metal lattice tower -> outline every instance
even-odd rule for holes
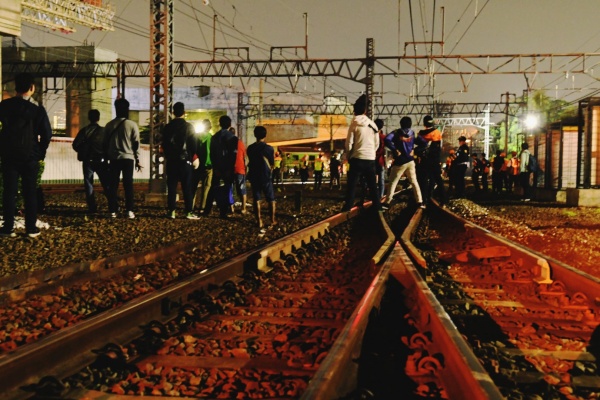
[[[365,87],[365,91],[367,98],[368,102],[367,115],[371,119],[373,115],[373,92],[374,70],[375,59],[374,50],[374,38],[367,38],[366,47],[366,76],[364,79]]]
[[[150,32],[151,45],[150,72],[151,87],[150,106],[150,145],[151,167],[150,174],[150,191],[154,192],[163,191],[162,187],[165,175],[164,162],[159,150],[160,146],[160,130],[168,120],[170,111],[172,107],[173,81],[173,0],[150,0],[151,23]]]
[[[75,28],[71,25],[77,24],[89,27],[93,29],[107,30],[114,31],[113,20],[115,13],[111,6],[101,7],[77,0],[21,0],[22,10],[22,20],[38,25],[66,32],[75,32]]]

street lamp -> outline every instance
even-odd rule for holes
[[[524,122],[526,127],[528,131],[529,132],[534,129],[539,125],[539,116],[534,114],[528,114],[526,117]]]

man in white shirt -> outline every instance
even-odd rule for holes
[[[350,168],[348,174],[347,192],[345,202],[342,211],[348,211],[353,207],[356,190],[356,186],[361,176],[363,176],[367,184],[371,196],[373,200],[373,205],[376,210],[381,210],[381,206],[377,188],[375,163],[376,157],[376,152],[379,145],[379,135],[377,126],[371,119],[366,116],[367,104],[367,100],[366,95],[361,95],[354,105],[354,117],[349,128],[345,148]]]

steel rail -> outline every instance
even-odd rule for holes
[[[445,355],[445,367],[438,372],[450,399],[482,399],[499,400],[504,398],[469,346],[424,280],[413,263],[412,258],[422,267],[426,267],[426,262],[411,240],[413,234],[423,215],[422,210],[417,211],[402,234],[399,243],[395,249],[389,262],[392,263],[390,274],[406,288],[407,296],[415,298],[418,305],[420,317],[416,319],[420,332],[432,331],[432,339],[435,349],[429,349],[430,354],[437,350]]]
[[[442,383],[449,399],[500,399],[504,397],[451,318],[429,287],[428,282],[421,274],[416,266],[424,269],[428,268],[426,261],[412,241],[413,236],[424,214],[419,209],[412,218],[387,262],[392,263],[390,274],[404,286],[406,296],[414,305],[412,316],[419,332],[430,332],[432,339],[427,348],[429,354],[437,352],[444,354],[444,366],[435,372]],[[444,225],[462,228],[464,233],[491,248],[497,246],[503,246],[509,250],[510,258],[518,261],[519,268],[536,272],[532,281],[539,285],[550,285],[557,279],[573,292],[583,293],[589,300],[589,306],[594,314],[598,314],[597,294],[600,290],[600,280],[543,254],[495,234],[459,216],[447,209],[435,205],[428,208],[427,213],[437,222],[443,221]],[[565,360],[575,360],[594,359],[588,353],[575,351],[547,351],[543,348],[535,349],[508,349],[504,352],[509,356],[520,356],[524,354],[553,356]],[[518,302],[488,301],[499,307],[518,307]],[[523,372],[532,379],[541,379],[544,373]],[[536,313],[544,309],[556,311],[553,306],[546,304],[535,308]],[[568,328],[571,321],[567,319],[565,325],[566,332],[555,327],[564,336],[569,336]],[[466,300],[445,300],[444,304],[461,304]],[[580,381],[587,385],[582,378],[573,376],[573,385]],[[536,322],[538,317],[534,315],[531,320]],[[578,330],[572,334],[578,337]]]
[[[361,211],[356,207],[349,212],[338,214],[273,242],[246,252],[168,287],[136,299],[118,307],[51,334],[35,343],[23,346],[13,352],[0,355],[0,392],[8,399],[23,399],[22,386],[37,382],[43,376],[52,375],[61,379],[74,373],[92,362],[95,356],[91,351],[105,345],[109,340],[118,343],[127,343],[140,335],[139,326],[153,320],[165,322],[171,319],[190,293],[237,277],[247,270],[268,270],[270,264],[282,256],[293,252],[304,244],[320,237],[328,230],[358,215]],[[360,348],[370,309],[377,304],[383,291],[380,286],[384,280],[379,273],[374,286],[372,285],[360,304],[360,312],[355,312],[344,330],[345,334],[329,356],[335,358],[349,358],[343,352]],[[382,234],[378,233],[375,240],[383,244],[372,260],[373,266],[381,260],[394,242],[393,236],[379,213]],[[335,384],[330,387],[340,391],[346,391],[357,383],[343,373],[345,365],[339,365]]]

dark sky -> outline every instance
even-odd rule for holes
[[[175,0],[175,59],[180,60],[208,60],[213,43],[213,15],[218,14],[215,42],[217,47],[250,47],[250,58],[267,59],[270,46],[301,46],[305,40],[304,12],[308,14],[308,58],[332,59],[365,57],[366,38],[374,38],[376,56],[396,56],[403,53],[406,41],[441,41],[444,27],[444,55],[564,53],[598,52],[600,48],[600,25],[597,20],[600,8],[599,0],[302,0],[211,0],[207,6],[200,0]],[[22,38],[29,45],[77,45],[85,41],[118,52],[120,57],[127,60],[147,60],[149,53],[148,27],[150,19],[148,0],[121,0],[112,2],[116,9],[115,32],[92,31],[80,25],[74,34],[62,34],[24,23]],[[416,93],[451,102],[499,102],[503,92],[521,94],[527,86],[523,75],[487,75],[461,79],[456,76],[435,76],[435,88],[431,87],[428,77],[415,78],[406,76],[375,81],[375,89],[385,91],[383,102],[397,104],[420,101],[429,97],[410,98]],[[590,72],[586,75],[564,74],[564,66],[557,66],[558,74],[529,76],[529,83],[533,89],[546,89],[549,96],[573,101],[591,94],[600,86]],[[345,80],[328,79],[324,87],[323,79],[304,77],[297,87],[307,95],[322,96],[325,91],[352,97],[357,96],[363,87]],[[270,80],[268,90],[285,92],[291,90],[284,80]],[[424,56],[429,49],[421,44],[416,51]],[[433,47],[435,54],[441,54],[441,45]],[[207,82],[214,85],[230,84],[229,80],[223,82]],[[183,85],[199,84],[199,82],[178,82]],[[136,83],[142,86],[148,83],[144,80]],[[258,86],[258,79],[249,86]],[[442,6],[445,16],[442,22]]]

